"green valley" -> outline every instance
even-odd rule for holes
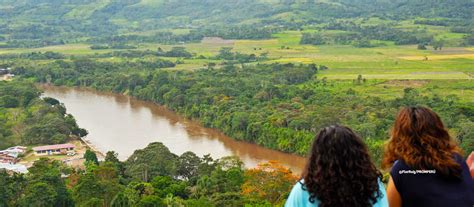
[[[441,116],[452,137],[467,155],[474,150],[474,6],[473,0],[436,1],[432,0],[137,0],[72,0],[64,1],[42,0],[0,0],[0,69],[5,69],[5,81],[0,81],[0,149],[22,144],[30,147],[46,144],[58,144],[84,137],[87,133],[59,100],[42,96],[38,84],[91,90],[123,95],[116,100],[131,105],[130,98],[165,107],[183,117],[171,121],[171,125],[194,121],[202,127],[215,129],[234,140],[302,157],[307,156],[316,133],[322,128],[336,124],[349,126],[362,137],[376,166],[380,167],[383,151],[398,110],[406,106],[427,106]],[[50,159],[38,159],[26,175],[0,173],[0,193],[0,206],[52,206],[120,206],[282,206],[292,186],[297,179],[291,169],[269,160],[253,168],[244,168],[245,153],[233,151],[234,157],[217,158],[192,152],[177,153],[164,143],[156,141],[144,149],[134,148],[134,153],[123,161],[110,149],[102,149],[106,159],[99,160],[91,149],[78,169]],[[187,130],[186,139],[199,139]],[[145,139],[139,133],[129,141]],[[228,148],[229,143],[214,138]]]

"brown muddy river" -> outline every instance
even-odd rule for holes
[[[191,151],[200,156],[209,154],[214,158],[232,155],[236,155],[244,162],[246,167],[254,167],[260,162],[275,160],[291,168],[293,172],[300,173],[305,161],[302,157],[267,149],[253,144],[236,141],[213,129],[205,128],[194,121],[186,119],[163,107],[150,102],[142,101],[122,95],[100,92],[88,89],[42,86],[45,96],[53,97],[65,104],[67,111],[75,117],[80,127],[87,129],[90,133],[85,139],[95,146],[99,151],[104,152],[112,150],[119,153],[119,158],[124,160],[136,150],[146,147],[150,142],[161,142],[169,148],[171,152],[179,155],[187,151]]]

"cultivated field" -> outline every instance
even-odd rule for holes
[[[272,39],[264,40],[246,40],[224,41],[217,39],[208,39],[200,43],[193,43],[174,45],[150,44],[138,44],[138,50],[156,50],[160,47],[165,51],[177,46],[185,47],[189,51],[193,53],[195,57],[191,59],[180,59],[183,63],[168,70],[192,70],[206,67],[209,62],[219,64],[221,60],[212,59],[224,47],[232,47],[234,52],[260,55],[266,53],[269,59],[260,63],[283,63],[308,64],[312,63],[328,66],[328,70],[320,71],[317,77],[322,79],[348,80],[336,82],[335,90],[340,86],[344,88],[360,75],[370,84],[352,87],[358,92],[387,98],[403,94],[402,88],[409,87],[419,88],[421,92],[433,91],[445,97],[451,94],[460,96],[462,102],[474,103],[474,83],[472,79],[474,75],[474,47],[447,47],[440,50],[434,50],[430,47],[426,50],[418,50],[416,45],[398,46],[386,41],[385,46],[369,48],[359,48],[349,45],[301,45],[300,40],[302,33],[298,31],[290,31],[275,34]],[[0,49],[0,54],[39,52],[52,51],[75,56],[91,55],[110,52],[114,49],[96,50],[90,49],[90,45],[84,44],[68,44],[31,49]],[[116,57],[100,59],[104,61],[125,61]],[[178,58],[164,58],[174,61]],[[449,33],[440,33],[440,35],[449,35]],[[144,59],[157,57],[141,57]]]
[[[208,41],[200,43],[193,43],[176,45],[142,44],[138,45],[139,50],[155,50],[159,47],[166,50],[176,46],[182,46],[197,56],[203,55],[206,59],[194,59],[184,60],[184,64],[179,65],[174,69],[195,69],[203,67],[208,63],[217,61],[207,59],[217,54],[222,47],[232,47],[235,52],[260,55],[267,52],[269,59],[263,63],[314,63],[328,66],[330,70],[322,71],[320,75],[331,79],[355,79],[359,74],[368,79],[409,79],[413,80],[446,79],[462,79],[469,80],[473,77],[474,65],[474,48],[448,47],[436,51],[431,48],[424,50],[418,50],[416,45],[406,46],[397,46],[387,42],[386,46],[370,48],[358,48],[348,45],[325,45],[317,46],[300,44],[301,32],[295,31],[289,31],[273,35],[274,39],[262,40]],[[52,51],[76,56],[110,52],[113,49],[99,50],[91,50],[88,44],[68,44],[64,45],[30,49],[0,49],[0,54],[45,51]]]

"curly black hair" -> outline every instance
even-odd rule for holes
[[[336,125],[322,129],[316,136],[311,149],[306,167],[302,175],[303,181],[303,188],[309,192],[310,196],[310,202],[314,202],[318,198],[321,207],[337,207],[341,206],[362,207],[368,207],[373,205],[382,194],[379,188],[378,180],[383,178],[381,174],[371,160],[366,146],[360,137],[353,132],[350,128],[343,126]]]

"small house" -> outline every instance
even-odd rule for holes
[[[0,151],[0,163],[14,164],[18,162],[19,161],[17,157],[12,156],[4,152]]]
[[[21,146],[16,146],[8,148],[6,150],[0,151],[1,152],[3,152],[7,154],[16,158],[17,157],[20,155],[24,154],[27,150],[27,147]]]
[[[14,146],[16,147],[11,147],[5,150],[0,151],[0,163],[7,163],[14,164],[19,161],[18,157],[26,152],[27,148],[22,146]]]
[[[27,167],[25,165],[17,164],[0,163],[0,169],[3,169],[10,173],[20,173],[25,174],[23,173],[28,173]]]
[[[75,147],[75,145],[71,144],[59,144],[55,145],[51,145],[34,147],[33,150],[37,156],[53,155],[66,154],[70,151],[74,151]]]

